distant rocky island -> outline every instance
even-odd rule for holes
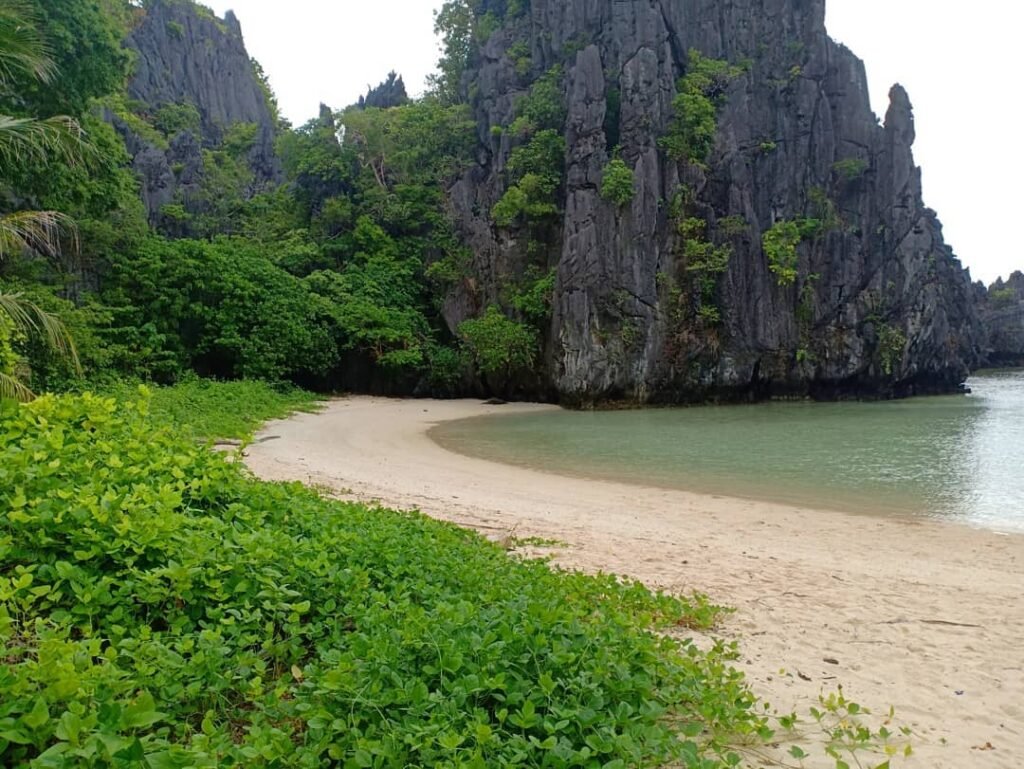
[[[986,290],[980,283],[976,294],[980,303],[982,321],[986,336],[985,364],[994,367],[1024,367],[1024,273],[1016,270],[1007,281],[1000,279]]]

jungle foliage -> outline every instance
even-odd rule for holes
[[[56,310],[82,341],[82,361],[87,379],[133,377],[168,383],[194,373],[225,378],[258,377],[328,388],[348,386],[448,392],[472,364],[440,315],[440,305],[452,281],[434,281],[438,265],[465,265],[464,253],[444,208],[443,189],[472,162],[476,134],[466,106],[433,94],[418,100],[377,98],[377,94],[400,90],[396,75],[352,108],[322,115],[297,129],[279,125],[276,143],[287,180],[281,187],[258,185],[248,159],[258,128],[246,123],[227,127],[215,145],[205,136],[197,167],[175,166],[180,195],[147,221],[125,146],[125,131],[164,151],[185,136],[201,134],[200,116],[194,104],[165,104],[154,110],[129,100],[122,90],[131,64],[120,43],[137,11],[120,0],[60,0],[35,9],[33,35],[50,45],[55,57],[46,66],[51,81],[31,90],[14,78],[0,94],[0,105],[15,115],[60,109],[88,136],[88,149],[77,163],[58,162],[35,152],[5,164],[0,213],[34,206],[52,211],[53,223],[69,222],[66,232],[53,234],[53,253],[75,254],[74,263],[20,254],[0,264],[0,291],[34,297],[36,307]],[[4,324],[5,371],[25,373],[24,387],[66,389],[80,378],[31,335],[10,330]]]

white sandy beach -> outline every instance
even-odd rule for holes
[[[487,406],[475,401],[404,401],[359,397],[332,401],[321,414],[304,414],[267,426],[261,437],[277,436],[248,448],[248,465],[263,478],[301,480],[356,499],[379,501],[389,507],[411,508],[479,530],[493,538],[540,537],[568,543],[553,551],[559,565],[624,574],[673,592],[701,591],[739,611],[725,620],[719,635],[740,640],[743,665],[755,690],[781,711],[807,712],[820,693],[842,685],[849,698],[882,712],[895,705],[898,722],[914,729],[915,756],[893,766],[945,769],[972,767],[1015,769],[1024,765],[1024,538],[929,522],[907,522],[559,476],[462,456],[442,449],[428,437],[428,429],[441,422],[480,415],[552,408],[532,405]]]

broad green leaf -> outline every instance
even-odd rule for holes
[[[32,710],[21,717],[21,721],[32,730],[39,730],[48,722],[50,717],[49,710],[45,701],[42,697],[38,697],[35,701]]]

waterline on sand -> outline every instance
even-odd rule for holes
[[[1024,414],[1024,372],[1003,372],[976,377],[971,395],[876,403],[768,403],[759,405],[615,412],[560,412],[486,416],[437,426],[430,436],[450,451],[528,468],[574,476],[889,517],[925,517],[1003,531],[1024,532]]]

